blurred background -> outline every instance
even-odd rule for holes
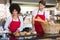
[[[3,30],[6,19],[11,16],[10,11],[9,13],[9,8],[10,4],[15,3],[19,4],[21,8],[21,16],[23,16],[24,24],[25,27],[29,27],[32,28],[32,12],[33,10],[38,8],[38,2],[41,0],[0,0],[0,28],[1,26],[0,30]],[[49,13],[51,17],[49,18],[52,19],[54,22],[54,26],[48,27],[50,28],[46,27],[45,30],[45,32],[48,33],[53,33],[51,34],[58,33],[60,32],[60,26],[59,28],[60,24],[60,0],[46,0],[47,4],[46,2],[46,8],[45,6],[46,10],[50,11],[49,12],[51,13]],[[28,24],[28,25],[27,26],[27,24]]]

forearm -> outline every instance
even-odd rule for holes
[[[32,17],[32,25],[34,25],[34,17]]]
[[[9,29],[8,26],[9,28],[9,23],[6,22],[4,28],[5,30],[9,30]]]
[[[38,21],[44,23],[45,21],[46,20],[38,19],[41,21]]]
[[[40,18],[36,18],[39,22],[43,23],[46,22],[46,21]]]
[[[35,30],[34,23],[35,19],[34,21],[35,17],[33,15],[32,20],[32,29]]]

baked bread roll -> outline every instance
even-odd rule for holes
[[[34,32],[30,33],[33,34],[37,34],[35,30]]]
[[[22,36],[25,36],[26,32],[20,32],[21,37]]]
[[[12,33],[16,36],[20,36],[20,33],[18,31],[16,32]]]
[[[26,35],[31,35],[31,32],[27,32]]]

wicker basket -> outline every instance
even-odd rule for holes
[[[50,38],[45,38],[47,39],[38,39],[41,40],[54,40]]]
[[[60,29],[59,25],[60,27],[60,24],[48,25],[47,26],[43,24],[44,25],[42,25],[45,33],[52,34],[58,34]]]
[[[56,38],[56,40],[60,40],[60,38]]]

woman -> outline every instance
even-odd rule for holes
[[[10,33],[13,33],[17,31],[22,31],[23,29],[23,20],[22,16],[19,16],[21,9],[19,5],[17,4],[11,4],[9,8],[10,12],[12,15],[11,17],[7,18],[5,25],[4,29],[5,27],[5,30],[12,32]],[[17,40],[12,37],[10,39],[10,40],[14,40],[12,39]]]
[[[38,35],[36,36],[41,37],[44,35],[44,31],[42,27],[42,24],[41,23],[45,24],[46,26],[47,24],[46,18],[47,20],[49,17],[49,11],[48,11],[44,9],[46,2],[42,0],[40,1],[39,2],[39,8],[33,11],[32,16],[33,14],[33,24],[35,27],[35,31],[36,31]]]

